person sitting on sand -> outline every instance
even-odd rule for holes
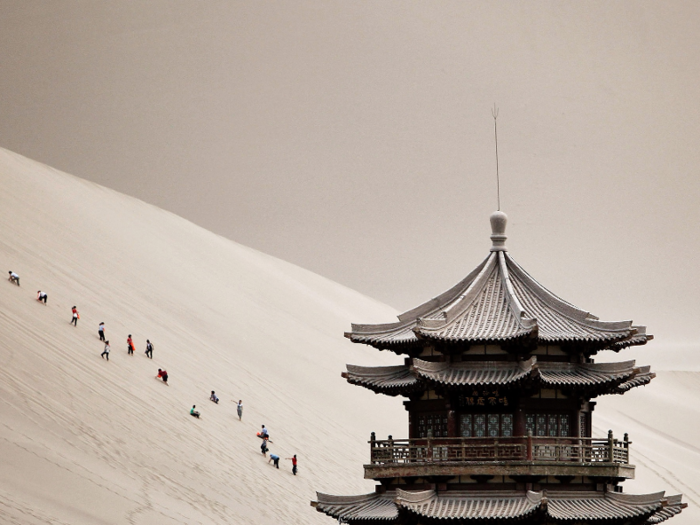
[[[279,462],[280,458],[278,455],[270,453],[270,459],[269,457],[268,463],[273,462],[276,468],[279,469]]]
[[[190,415],[195,417],[198,418],[200,417],[200,413],[199,412],[195,410],[196,405],[193,405],[191,410],[190,411]]]
[[[109,341],[105,341],[105,345],[102,355],[101,353],[101,357],[105,358],[105,356],[107,360],[109,360],[109,356],[110,348]]]
[[[154,377],[156,377],[156,379],[162,378],[163,382],[167,384],[168,376],[168,375],[167,371],[159,369],[158,370],[158,375]]]
[[[219,400],[220,399],[216,396],[215,391],[211,391],[210,400],[218,404]]]
[[[47,295],[46,293],[39,290],[37,293],[37,301],[42,302],[42,300],[45,305],[47,302]]]
[[[20,286],[19,276],[15,273],[13,271],[9,271],[9,276],[8,280],[13,283],[14,283],[18,286]]]

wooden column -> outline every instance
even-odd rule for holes
[[[525,414],[522,408],[518,407],[514,413],[514,436],[525,436],[526,434]]]
[[[458,437],[458,433],[456,412],[450,409],[450,407],[448,404],[447,419],[447,429],[448,437]]]

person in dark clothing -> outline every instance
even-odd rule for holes
[[[153,346],[151,342],[147,339],[146,351],[145,352],[146,356],[150,358],[151,360],[153,357]]]
[[[267,446],[268,442],[268,438],[266,437],[264,437],[261,446],[261,451],[264,456],[266,456],[267,451],[269,450]]]
[[[274,454],[271,453],[268,463],[273,462],[274,462],[274,466],[278,469],[279,469],[279,462],[280,458],[278,455]]]
[[[101,322],[98,327],[98,333],[101,341],[105,341],[105,332],[104,334],[105,329],[104,322]]]

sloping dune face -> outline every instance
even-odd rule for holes
[[[371,492],[375,483],[364,481],[361,465],[368,460],[368,434],[406,433],[405,413],[399,399],[388,399],[349,385],[339,376],[346,363],[398,364],[401,358],[348,342],[342,335],[351,322],[381,322],[393,319],[394,310],[307,271],[226,240],[163,210],[0,149],[0,259],[6,276],[9,269],[20,275],[20,288],[3,279],[0,294],[0,523],[117,523],[329,523],[308,504],[317,490],[343,494]],[[264,423],[271,431],[270,451],[283,457],[278,471],[263,458],[256,433]],[[102,359],[98,323],[104,322],[112,350],[109,361]],[[158,367],[168,370],[170,387],[155,379]],[[293,477],[289,458],[297,453],[300,473]],[[153,360],[144,356],[146,338],[154,344]],[[126,338],[132,334],[137,352],[128,356]],[[35,301],[38,289],[48,293],[47,305]],[[71,306],[81,313],[76,327],[71,325]],[[193,404],[203,414],[199,421],[188,414]],[[243,421],[236,416],[236,402],[243,399]],[[208,400],[211,389],[222,399],[218,405]]]

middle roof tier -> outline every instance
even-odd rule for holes
[[[397,366],[369,367],[347,365],[347,370],[342,375],[349,383],[362,386],[375,392],[393,396],[410,396],[431,389],[456,390],[485,387],[496,387],[506,390],[557,388],[567,391],[575,391],[591,397],[606,394],[621,394],[634,387],[648,384],[655,376],[649,366],[637,367],[634,360],[615,363],[594,363],[540,362],[535,356],[523,361],[465,361],[454,363],[425,361],[414,357],[411,363]]]

